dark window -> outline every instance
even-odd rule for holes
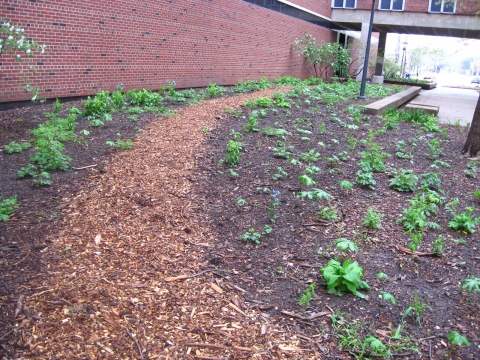
[[[430,9],[429,7],[430,12],[453,13],[455,12],[456,1],[448,0],[430,0]]]
[[[380,0],[380,9],[383,10],[392,10],[401,11],[403,10],[404,0]],[[431,0],[433,1],[435,0]]]
[[[356,6],[356,0],[333,0],[333,7],[336,8],[355,8]]]

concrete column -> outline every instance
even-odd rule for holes
[[[369,30],[369,23],[362,23],[361,32],[360,43],[361,41],[361,47],[359,50],[359,57],[358,64],[359,68],[359,73],[356,78],[357,82],[362,80],[363,71],[366,69],[363,69],[365,57],[365,53],[368,36]]]
[[[382,31],[379,35],[378,49],[377,54],[377,58],[375,70],[375,75],[380,76],[382,76],[383,70],[384,61],[385,49],[387,37],[387,33],[383,32]]]

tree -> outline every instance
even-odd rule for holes
[[[40,45],[26,36],[23,28],[11,23],[5,19],[0,19],[0,57],[6,55],[12,55],[15,61],[21,62],[26,60],[30,63],[35,51],[36,52],[40,51],[42,55],[46,47],[45,45]],[[25,84],[25,90],[33,93],[32,101],[38,100],[39,89],[31,86],[28,76],[25,76],[23,80]],[[35,74],[35,67],[31,65],[27,68],[31,73]],[[21,69],[21,75],[23,72]]]
[[[475,157],[480,150],[480,93],[475,110],[466,141],[462,149],[462,153],[469,153],[470,157]],[[458,6],[460,11],[464,13],[474,15],[480,18],[480,3],[476,0],[460,0]],[[455,1],[453,0],[446,0],[449,1]]]

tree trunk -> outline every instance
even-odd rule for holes
[[[462,153],[466,153],[468,152],[471,157],[475,157],[480,150],[480,96],[479,96],[469,131],[465,144],[463,148]]]

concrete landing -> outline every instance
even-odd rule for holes
[[[422,105],[438,106],[439,108],[438,117],[442,123],[453,123],[458,120],[460,120],[460,124],[464,126],[472,121],[474,112],[479,95],[479,91],[472,89],[464,89],[441,87],[440,87],[426,91],[421,91],[420,93],[412,102]]]
[[[428,113],[433,115],[437,116],[439,111],[439,106],[435,106],[422,104],[415,103],[412,101],[405,106],[406,109],[418,109],[423,110]]]

